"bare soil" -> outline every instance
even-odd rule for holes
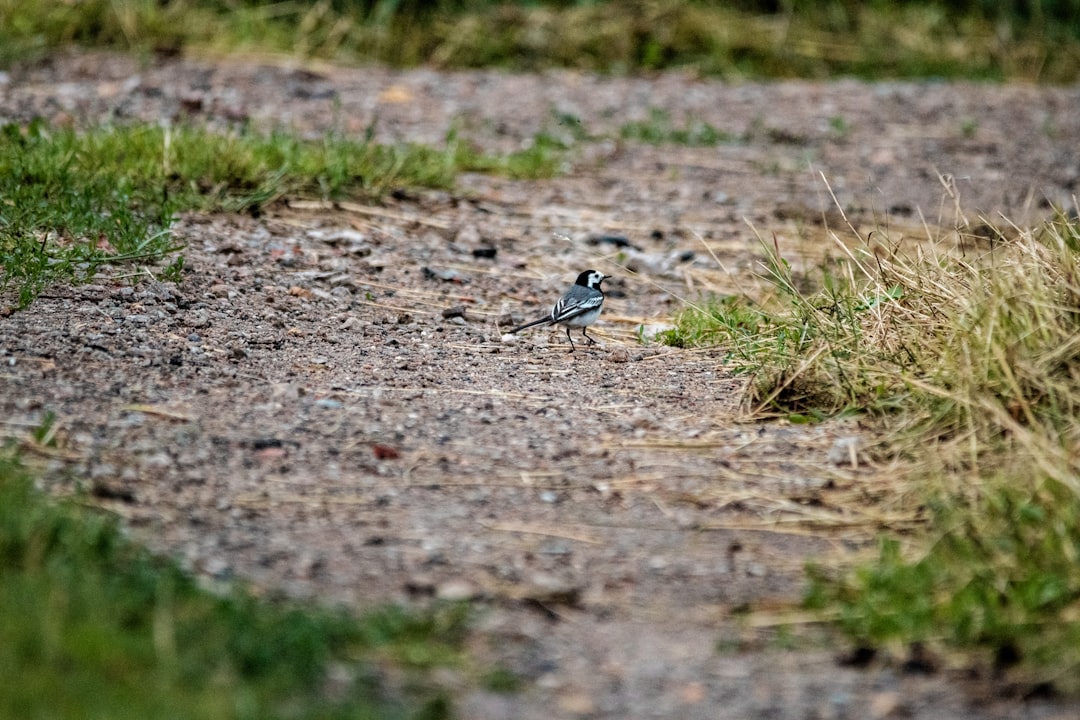
[[[472,599],[479,611],[473,650],[483,662],[500,662],[526,680],[519,694],[495,695],[461,672],[445,675],[462,718],[1067,718],[1077,711],[1063,700],[1023,700],[1000,692],[991,676],[880,660],[861,670],[837,663],[846,648],[833,637],[794,626],[794,648],[783,640],[803,590],[805,562],[845,562],[889,522],[888,468],[835,451],[841,437],[873,446],[874,432],[853,420],[806,425],[744,422],[739,409],[745,380],[725,369],[725,349],[682,351],[642,341],[703,289],[729,294],[754,285],[759,231],[798,266],[832,251],[822,228],[843,223],[823,176],[852,223],[909,230],[1001,219],[1028,223],[1071,201],[1080,177],[1080,88],[840,81],[728,84],[677,74],[640,78],[294,67],[285,62],[160,59],[73,53],[0,76],[0,120],[201,122],[218,127],[286,128],[315,137],[329,131],[441,145],[451,127],[486,151],[517,150],[540,130],[572,134],[560,115],[578,117],[591,139],[579,140],[562,176],[537,182],[465,174],[452,192],[404,191],[378,204],[281,203],[258,216],[185,216],[175,227],[189,271],[181,283],[103,275],[90,285],[54,288],[30,307],[0,318],[0,415],[7,435],[23,436],[53,410],[59,447],[40,456],[47,484],[58,493],[84,486],[137,536],[212,580],[242,579],[265,591],[364,607],[377,602],[426,603],[433,598]],[[506,339],[505,327],[542,315],[579,272],[592,266],[614,276],[594,345],[569,353],[562,330],[537,329]],[[650,146],[617,139],[624,122],[649,119],[652,108],[714,125],[736,139],[716,147]]]

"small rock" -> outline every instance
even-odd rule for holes
[[[767,567],[763,564],[759,562],[749,562],[746,567],[746,574],[751,577],[761,578],[766,576],[768,572]]]
[[[197,328],[206,327],[209,323],[209,318],[207,312],[200,310],[196,310],[188,315],[187,319],[187,323],[190,327]]]
[[[631,359],[629,351],[625,348],[617,348],[609,353],[606,358],[609,362],[622,363],[627,363]]]
[[[404,586],[406,591],[413,595],[425,595],[429,596],[434,594],[437,588],[437,584],[431,576],[424,574],[419,574],[411,576],[406,582]]]
[[[577,605],[580,599],[582,588],[575,584],[548,573],[535,573],[530,579],[523,591],[524,597],[542,603],[555,603],[573,606]]]
[[[181,108],[185,113],[193,114],[201,112],[203,108],[203,100],[202,96],[193,94],[185,94],[180,97],[179,100]]]
[[[469,581],[462,579],[455,579],[439,584],[435,591],[435,597],[442,600],[455,601],[461,601],[473,599],[479,594],[477,589]]]
[[[314,229],[308,230],[306,234],[311,238],[333,246],[362,244],[368,241],[367,235],[359,231],[349,228],[334,228],[332,229]]]
[[[452,307],[446,308],[442,311],[442,318],[447,319],[460,318],[464,319],[466,314],[466,308],[462,305],[457,305]]]
[[[381,444],[374,444],[372,448],[373,453],[377,460],[388,460],[399,459],[401,456],[399,450],[392,446]]]
[[[472,224],[465,224],[455,233],[454,241],[460,245],[475,245],[481,241],[481,234],[476,226]]]
[[[579,716],[591,715],[595,712],[596,708],[595,702],[588,693],[574,691],[559,695],[558,704],[560,710],[568,715]]]
[[[611,245],[616,248],[630,248],[641,251],[641,249],[630,242],[628,238],[622,235],[608,234],[590,234],[586,241],[591,245],[597,245],[606,244]]]
[[[216,579],[223,580],[231,578],[232,574],[232,570],[227,561],[223,557],[217,556],[207,559],[203,564],[203,569],[205,573]]]
[[[900,708],[901,700],[899,693],[892,691],[882,691],[874,694],[870,700],[868,710],[868,717],[873,718],[884,718],[894,716]]]
[[[842,465],[849,462],[852,468],[858,468],[858,455],[864,443],[861,437],[857,436],[846,436],[837,439],[833,444],[828,453],[827,457],[829,462],[836,465]]]
[[[425,266],[422,270],[424,277],[428,279],[437,279],[446,282],[451,282],[461,284],[465,284],[471,281],[469,277],[452,269],[435,269]]]
[[[95,479],[91,488],[91,495],[97,498],[107,500],[117,500],[126,503],[132,503],[136,501],[135,493],[128,487],[121,483],[102,479]]]

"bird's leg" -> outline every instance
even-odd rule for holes
[[[576,350],[570,334],[570,329],[567,325],[566,330],[567,338],[570,343],[571,347],[570,352],[572,353]]]
[[[595,339],[590,336],[586,333],[587,328],[583,327],[581,332],[588,342],[588,344],[596,344]]]

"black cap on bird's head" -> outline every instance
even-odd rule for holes
[[[575,282],[576,285],[587,287],[598,290],[602,281],[611,277],[594,270],[586,270],[579,274]]]

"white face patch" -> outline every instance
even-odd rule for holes
[[[590,274],[588,283],[590,287],[594,288],[598,288],[600,284],[605,277],[602,273],[594,271]]]

